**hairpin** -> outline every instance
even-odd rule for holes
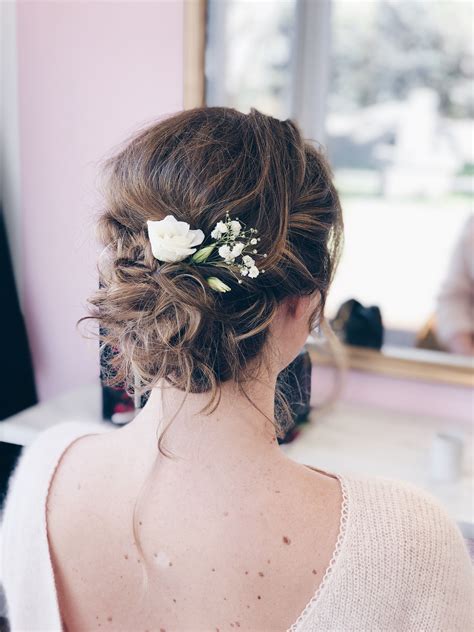
[[[244,277],[255,278],[266,270],[257,267],[254,256],[259,254],[255,247],[261,239],[257,236],[258,230],[254,228],[245,229],[239,218],[233,219],[226,213],[225,219],[216,224],[210,235],[214,241],[198,249],[205,239],[203,231],[199,229],[191,229],[187,222],[179,221],[172,215],[167,215],[162,221],[147,220],[148,235],[153,255],[158,260],[162,262],[179,262],[188,260],[191,265],[205,264],[209,266],[226,267],[236,274]],[[212,289],[219,292],[226,292],[232,290],[229,286],[217,277],[209,277],[205,280]],[[239,279],[240,285],[243,279]],[[267,258],[264,253],[262,257]]]

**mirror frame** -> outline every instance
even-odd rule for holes
[[[474,387],[474,362],[471,358],[440,352],[409,348],[384,346],[381,351],[353,346],[343,345],[345,358],[348,368],[401,379],[411,379],[469,387]],[[184,4],[183,43],[183,96],[184,110],[205,105],[205,64],[206,42],[207,0],[186,0]],[[307,344],[313,362],[319,365],[334,366],[336,361],[324,348],[310,337]]]
[[[471,358],[442,352],[412,348],[384,346],[381,351],[357,346],[342,345],[344,363],[347,368],[377,374],[391,378],[415,380],[440,383],[472,388],[474,384],[473,360]],[[329,353],[325,345],[316,342],[310,337],[306,346],[314,363],[320,366],[338,366],[333,355]]]

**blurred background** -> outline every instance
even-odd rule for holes
[[[93,225],[102,205],[97,180],[102,161],[136,129],[182,109],[206,104],[230,106],[246,112],[252,107],[279,118],[295,118],[307,138],[323,147],[329,156],[343,203],[346,227],[346,247],[328,303],[328,315],[345,351],[338,364],[316,334],[310,339],[298,370],[304,406],[295,413],[295,430],[283,447],[296,459],[328,469],[352,469],[411,480],[436,494],[468,534],[473,532],[472,492],[474,225],[472,218],[474,159],[473,4],[466,0],[176,0],[140,2],[14,1],[0,3],[1,60],[0,223],[3,353],[0,399],[0,448],[2,491],[19,452],[45,427],[73,418],[95,419],[101,423],[127,423],[141,404],[121,391],[110,392],[102,383],[97,340],[83,338],[75,323],[87,312],[86,299],[97,286],[96,260],[99,252]]]
[[[403,346],[415,345],[416,335],[433,315],[450,256],[472,211],[472,177],[474,170],[473,120],[474,98],[472,81],[474,40],[471,2],[457,1],[419,1],[381,0],[363,1],[337,0],[302,3],[292,0],[251,3],[239,0],[210,0],[209,44],[206,57],[207,101],[212,104],[225,104],[244,111],[253,106],[283,119],[296,114],[308,137],[322,143],[327,149],[343,201],[347,235],[346,251],[330,298],[329,309],[334,312],[344,300],[356,296],[364,303],[379,305],[391,340]]]

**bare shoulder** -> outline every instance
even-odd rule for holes
[[[57,502],[59,498],[70,495],[73,489],[70,484],[75,484],[76,488],[80,488],[81,484],[81,480],[87,479],[87,473],[93,471],[95,474],[107,455],[106,447],[111,444],[111,438],[108,433],[105,435],[92,435],[88,434],[80,436],[73,440],[62,453],[52,478],[48,498],[50,503]]]
[[[140,446],[135,446],[130,442],[126,427],[118,429],[114,427],[109,431],[81,436],[72,442],[63,453],[57,467],[50,485],[47,502],[48,534],[56,547],[62,543],[72,546],[71,539],[75,532],[85,533],[104,526],[103,522],[106,518],[112,521],[117,518],[126,496],[134,493],[143,479],[147,454],[140,451]]]
[[[62,454],[59,460],[50,484],[46,505],[48,537],[53,554],[66,547],[74,547],[75,535],[78,531],[85,535],[97,527],[97,508],[101,500],[103,484],[114,470],[113,448],[116,443],[115,432],[107,432],[102,434],[91,434],[80,436],[70,443]]]

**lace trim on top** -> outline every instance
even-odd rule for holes
[[[344,478],[338,474],[334,474],[339,481],[341,488],[342,498],[339,531],[335,546],[333,553],[322,580],[313,596],[307,604],[298,618],[286,632],[298,632],[299,627],[313,609],[322,591],[327,584],[340,553],[346,533],[346,527],[348,519],[349,507],[348,493],[346,484]]]

